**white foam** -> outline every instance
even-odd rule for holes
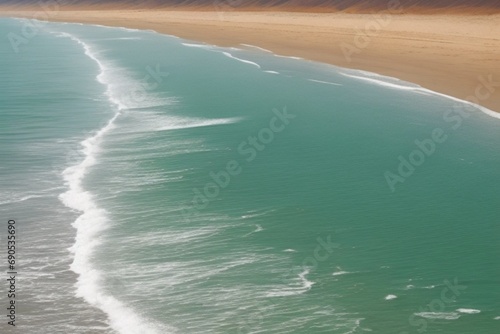
[[[7,193],[1,194],[5,196],[0,197],[0,205],[2,205],[23,202],[31,199],[51,197],[54,196],[54,190],[60,190],[65,187],[55,187],[53,188],[46,189],[36,192],[30,192],[22,194],[12,193]]]
[[[340,74],[346,77],[352,78],[376,84],[382,86],[390,88],[403,90],[418,91],[423,89],[419,86],[414,86],[402,85],[394,83],[389,83],[391,82],[371,78],[360,76],[353,75],[341,72],[340,73]]]
[[[495,320],[500,320],[500,316],[498,316],[493,319]]]
[[[183,45],[187,47],[199,48],[208,49],[212,49],[215,47],[210,45],[205,44],[201,44],[185,43],[180,43]]]
[[[142,30],[138,29],[130,28],[122,27],[118,27],[118,29],[119,29],[131,32],[138,32]],[[113,28],[115,27],[111,27],[109,28]]]
[[[309,269],[305,269],[304,271],[299,274],[292,284],[283,288],[278,288],[266,293],[266,297],[283,297],[303,294],[311,289],[315,282],[308,280],[306,276],[309,274]]]
[[[84,49],[86,55],[90,58],[96,62],[100,70],[100,74],[97,76],[97,80],[102,84],[106,86],[106,94],[111,102],[117,106],[120,111],[128,107],[120,101],[116,96],[115,92],[113,91],[113,87],[109,79],[109,69],[101,60],[97,58],[96,52],[94,52],[88,44],[84,42],[80,39],[68,33],[63,32],[58,35],[60,37],[66,37],[71,39],[81,45]]]
[[[417,289],[433,289],[437,286],[433,285],[420,287],[418,287],[414,285],[410,284],[406,286],[404,290]]]
[[[301,60],[304,58],[293,56],[289,56],[279,55],[275,54],[276,57],[283,58],[287,58],[297,60]]]
[[[272,51],[256,46],[248,44],[240,44],[240,45],[252,48],[258,49],[265,52],[270,53],[272,53]]]
[[[47,195],[29,195],[25,196],[15,199],[8,201],[0,202],[0,205],[3,204],[13,203],[22,202],[30,199],[47,197],[49,195],[45,194]]]
[[[142,40],[142,38],[140,37],[121,37],[123,38],[118,38],[118,40]]]
[[[322,310],[314,312],[314,314],[323,315],[331,316],[334,315],[335,309],[331,309],[327,310]]]
[[[257,224],[255,225],[256,229],[254,231],[250,232],[243,236],[245,237],[252,234],[260,232],[264,230],[261,225]]]
[[[336,83],[324,81],[312,79],[307,79],[308,81],[320,83],[325,84],[338,86],[342,86],[344,85]]]
[[[477,314],[481,312],[480,310],[476,309],[460,308],[456,310],[457,312],[465,314]]]
[[[122,37],[118,38],[112,38],[100,39],[100,41],[117,40],[142,40],[142,38],[140,37]]]
[[[262,216],[275,211],[275,210],[271,209],[273,210],[256,210],[250,211],[246,214],[241,216],[242,219],[246,219],[251,218]]]
[[[315,283],[311,281],[309,281],[306,277],[309,273],[309,269],[305,269],[301,274],[300,272],[299,277],[303,285],[303,288],[307,289],[305,290],[310,290],[310,289]]]
[[[108,69],[96,55],[95,51],[87,44],[73,35],[62,33],[62,37],[68,37],[82,46],[86,55],[98,64],[100,72],[97,78],[99,82],[106,86],[110,101],[116,105],[118,110],[105,126],[90,137],[81,142],[84,159],[76,165],[70,167],[63,171],[63,177],[68,188],[66,192],[60,195],[60,200],[68,207],[82,213],[73,224],[76,229],[75,243],[70,249],[74,259],[70,267],[78,276],[76,294],[92,305],[100,309],[108,315],[110,326],[121,334],[167,333],[171,330],[163,327],[161,331],[148,319],[144,319],[123,303],[112,296],[105,293],[101,285],[102,279],[102,273],[93,266],[93,259],[96,248],[100,242],[100,235],[109,227],[109,223],[106,211],[98,206],[95,202],[92,194],[83,188],[83,180],[91,167],[95,165],[101,142],[104,136],[114,128],[114,123],[120,114],[119,110],[125,108],[118,100],[113,97],[111,85],[107,79]]]
[[[494,111],[480,105],[464,100],[451,96],[427,89],[417,85],[412,86],[406,85],[402,85],[382,80],[375,79],[366,77],[353,75],[341,72],[338,72],[343,76],[361,80],[365,81],[390,88],[396,89],[413,91],[413,92],[429,96],[429,95],[433,95],[441,97],[455,101],[461,104],[469,105],[494,118],[500,119],[500,113]],[[377,77],[396,80],[399,82],[404,82],[398,79],[377,75]]]
[[[380,74],[374,72],[370,72],[362,70],[356,70],[356,71],[365,75],[366,76],[377,77],[382,78],[386,77],[387,79],[387,77]],[[393,79],[400,81],[402,81],[396,78]]]
[[[120,110],[124,110],[138,108],[147,108],[171,105],[176,102],[176,99],[169,97],[166,98],[157,96],[148,90],[146,83],[130,79],[130,75],[124,70],[118,67],[114,66],[109,61],[105,61],[99,58],[99,52],[94,50],[90,44],[84,42],[76,36],[64,32],[62,33],[56,33],[56,36],[69,38],[81,45],[85,49],[85,54],[97,63],[101,72],[97,77],[97,81],[106,86],[106,97]]]
[[[285,249],[284,252],[298,252],[296,250],[292,249]]]
[[[114,29],[121,30],[131,32],[138,32],[142,30],[131,28],[121,27],[111,26],[96,24],[91,24],[92,26],[101,27],[99,28]],[[63,22],[62,24],[77,25],[86,25],[88,24]]]
[[[342,270],[342,268],[340,267],[336,267],[337,271],[331,274],[334,276],[337,276],[349,274],[356,273],[354,272],[350,272]]]
[[[232,53],[226,52],[222,52],[224,55],[228,57],[239,61],[245,63],[258,67],[260,70],[261,66],[260,65],[254,62],[247,60],[236,57],[231,54]]]
[[[392,294],[387,295],[384,299],[387,300],[392,300],[397,298],[397,296]]]
[[[279,72],[270,70],[267,70],[263,72],[266,72],[264,73],[277,74],[281,74]]]
[[[352,329],[347,332],[343,333],[346,334],[354,334],[359,331],[357,330],[359,329],[365,331],[372,331],[371,329],[367,328],[361,328],[361,321],[365,320],[365,318],[360,318],[355,320],[355,323]]]
[[[461,104],[464,104],[469,105],[479,110],[487,115],[492,117],[495,118],[500,119],[500,113],[494,111],[482,106],[471,102],[466,100],[463,100],[444,94],[433,91],[423,88],[422,89],[422,90],[438,96],[446,98],[457,102]]]
[[[430,319],[452,320],[456,320],[460,318],[460,314],[456,312],[418,312],[420,313],[415,313],[415,315],[423,318]]]
[[[151,111],[132,111],[127,113],[125,122],[122,122],[120,129],[118,131],[119,133],[138,134],[160,131],[166,131],[213,126],[226,125],[237,123],[244,119],[238,117],[211,119],[173,116],[162,113]]]
[[[242,118],[238,118],[236,117],[232,118],[212,119],[190,118],[177,118],[169,117],[169,124],[158,125],[160,126],[155,131],[160,131],[180,129],[203,127],[219,125],[224,125],[236,123],[242,120]]]

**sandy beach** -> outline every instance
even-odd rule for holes
[[[1,16],[9,16],[46,19],[53,21],[77,22],[153,30],[163,33],[221,46],[236,46],[248,44],[260,47],[282,55],[294,56],[344,67],[369,71],[416,83],[424,87],[441,93],[475,102],[500,113],[500,14],[487,15],[474,13],[438,14],[402,14],[397,6],[369,14],[343,13],[314,13],[274,11],[237,11],[229,7],[223,7],[218,10],[169,10],[164,8],[155,10],[117,9],[96,10],[92,8],[65,9],[45,12],[39,8],[12,9],[4,7],[0,12]]]

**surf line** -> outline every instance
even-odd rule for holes
[[[437,127],[432,130],[430,137],[422,140],[416,139],[414,142],[417,147],[409,154],[407,158],[400,155],[398,158],[399,163],[395,173],[389,170],[384,172],[384,177],[391,191],[394,192],[398,183],[404,183],[409,177],[413,175],[417,167],[421,166],[426,160],[436,152],[439,145],[444,143],[450,137],[443,128]],[[465,119],[471,116],[470,112],[478,109],[486,114],[500,119],[500,115],[475,103],[488,98],[493,94],[496,86],[500,86],[500,82],[494,82],[491,74],[486,81],[485,77],[480,77],[480,84],[476,87],[474,96],[468,97],[466,101],[444,95],[446,97],[458,102],[452,108],[447,110],[443,115],[443,120],[447,123],[452,124],[451,129],[455,131],[461,127]],[[435,94],[442,95],[442,94],[430,91]]]
[[[60,37],[68,37],[82,46],[87,56],[99,65],[99,73],[96,78],[98,82],[106,87],[106,94],[115,112],[114,116],[108,121],[106,125],[92,135],[81,142],[82,150],[84,157],[82,161],[75,165],[69,167],[63,171],[62,175],[68,190],[59,196],[60,201],[66,206],[81,213],[72,225],[76,230],[75,244],[69,249],[73,256],[73,260],[70,269],[78,275],[76,286],[76,296],[82,298],[86,302],[102,311],[108,318],[110,327],[119,333],[128,334],[144,332],[153,334],[170,333],[171,329],[159,331],[159,325],[139,314],[132,308],[105,291],[102,282],[103,273],[95,267],[94,260],[97,245],[99,245],[101,233],[109,227],[107,213],[105,209],[100,208],[93,198],[92,194],[83,187],[83,181],[90,168],[96,164],[97,158],[101,143],[106,134],[114,128],[116,119],[120,116],[122,111],[128,107],[114,89],[114,82],[110,81],[109,68],[102,60],[98,58],[91,46],[75,36],[63,32]]]

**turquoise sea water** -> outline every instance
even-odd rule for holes
[[[1,89],[0,93],[1,219],[16,219],[18,228],[18,324],[14,330],[2,322],[1,333],[276,333],[498,333],[500,328],[499,205],[500,121],[485,110],[396,79],[276,55],[254,47],[219,48],[146,31],[68,24],[49,23],[14,51],[8,37],[0,40]],[[25,20],[1,19],[1,36],[21,35]],[[8,302],[2,291],[2,305]]]

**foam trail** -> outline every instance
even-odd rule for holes
[[[161,125],[156,131],[172,130],[179,129],[183,129],[200,127],[204,127],[218,125],[223,125],[236,123],[242,120],[242,118],[238,118],[236,117],[232,118],[218,119],[200,119],[196,118],[190,119],[187,118],[178,120],[172,117],[168,125]]]
[[[305,277],[309,274],[309,270],[307,269],[301,273],[300,272],[299,277],[303,285],[303,286],[306,290],[307,291],[311,289],[312,285],[316,284],[315,283],[311,281],[310,281]]]
[[[384,78],[384,76],[380,74],[372,72],[365,71],[361,70],[356,70],[356,71],[365,75],[366,76],[375,77]],[[397,80],[399,80],[398,78]]]
[[[480,310],[474,309],[460,308],[456,310],[457,312],[465,314],[477,314],[481,312]]]
[[[407,285],[404,289],[404,290],[419,289],[433,289],[437,286],[434,285],[419,287],[414,286],[416,285],[411,284]]]
[[[312,79],[307,79],[308,81],[320,83],[325,84],[333,85],[338,86],[342,86],[342,84],[335,83],[331,82],[323,81]]]
[[[494,111],[482,106],[471,102],[466,100],[463,100],[444,94],[433,91],[423,88],[421,89],[428,92],[432,94],[446,98],[453,100],[462,104],[466,104],[478,109],[485,114],[494,118],[500,119],[500,113]]]
[[[260,65],[254,62],[246,60],[236,57],[231,54],[227,52],[223,52],[224,55],[230,58],[237,60],[241,62],[250,64],[259,68],[260,70],[261,66]]]
[[[49,194],[43,194],[39,195],[29,195],[21,197],[11,199],[7,200],[0,200],[0,205],[10,204],[15,203],[17,203],[25,201],[36,198],[41,198],[48,197],[52,196]]]
[[[118,40],[142,40],[142,38],[140,37],[125,37],[121,38],[118,38]]]
[[[244,237],[248,236],[249,235],[260,232],[264,230],[261,225],[257,224],[255,225],[256,229],[255,230],[244,235]]]
[[[339,73],[342,75],[348,77],[365,81],[390,88],[403,90],[418,91],[423,89],[421,87],[417,87],[400,85],[381,80],[359,76],[343,73]]]
[[[311,289],[315,282],[308,280],[306,276],[310,273],[309,269],[306,269],[297,275],[299,276],[294,280],[299,281],[291,286],[287,286],[286,288],[276,289],[267,293],[265,297],[283,297],[303,294]]]
[[[272,51],[256,46],[248,44],[240,44],[240,45],[252,48],[258,49],[268,53],[272,53]]]
[[[287,58],[297,60],[301,60],[304,58],[293,56],[289,56],[279,55],[275,54],[276,57],[283,58]]]
[[[246,219],[250,218],[259,217],[273,212],[276,211],[272,209],[270,210],[263,210],[265,211],[254,210],[250,211],[246,214],[241,216],[242,219]]]
[[[264,72],[272,74],[280,74],[280,73],[276,71],[267,70],[265,71]]]
[[[213,126],[234,124],[243,120],[243,118],[239,117],[212,119],[181,117],[166,115],[155,112],[143,112],[137,113],[130,112],[125,116],[130,120],[134,122],[129,125],[122,125],[118,131],[121,133],[148,133],[154,131],[164,131]]]
[[[341,75],[348,77],[366,81],[390,88],[404,90],[409,90],[420,94],[427,95],[434,95],[449,99],[457,102],[461,104],[465,104],[473,107],[490,116],[495,118],[500,119],[500,113],[499,113],[477,104],[451,96],[427,89],[420,86],[408,86],[400,85],[393,83],[376,79],[353,75],[340,72]]]
[[[332,276],[339,276],[341,275],[352,274],[356,272],[351,272],[342,270],[342,268],[338,267],[337,266],[337,271],[333,273],[332,272]]]
[[[213,46],[204,44],[200,44],[184,43],[180,43],[183,45],[187,47],[201,48],[206,49],[213,49]]]
[[[120,110],[126,107],[112,95],[112,84],[106,80],[106,66],[98,59],[90,46],[75,36],[64,33],[59,36],[70,38],[82,46],[86,55],[98,64],[100,72],[97,78],[100,83],[107,86],[107,91],[110,102],[116,106],[116,112],[106,125],[93,135],[81,142],[84,159],[79,163],[64,170],[62,175],[69,190],[59,196],[63,204],[82,213],[73,224],[76,229],[75,243],[70,249],[74,259],[70,269],[78,275],[76,295],[106,313],[111,327],[118,332],[123,334],[162,333],[168,333],[172,331],[164,328],[160,332],[152,323],[141,317],[123,303],[112,296],[105,293],[101,287],[102,273],[94,267],[92,260],[96,249],[100,242],[99,237],[108,226],[107,212],[96,204],[91,193],[83,188],[83,181],[90,168],[96,164],[97,156],[103,137],[114,128],[114,122],[120,115]]]
[[[107,69],[101,61],[96,57],[95,53],[91,50],[90,46],[78,38],[70,34],[64,32],[59,34],[60,37],[66,37],[71,39],[81,45],[84,49],[86,55],[90,58],[97,63],[98,67],[99,67],[100,73],[97,77],[98,81],[102,84],[106,86],[106,94],[112,103],[118,107],[118,110],[122,110],[128,107],[124,104],[119,99],[114,96],[112,89],[111,83],[106,80],[106,73]]]
[[[460,318],[460,314],[456,312],[422,312],[418,313],[415,313],[415,315],[423,318],[430,319],[452,320],[456,320]]]
[[[136,29],[123,27],[118,27],[105,25],[95,24],[91,24],[94,26],[102,28],[111,29],[116,29],[125,31],[130,32],[137,32],[141,31],[140,29]],[[85,25],[82,23],[64,22],[60,23],[62,24],[73,25],[75,24],[80,25]]]

